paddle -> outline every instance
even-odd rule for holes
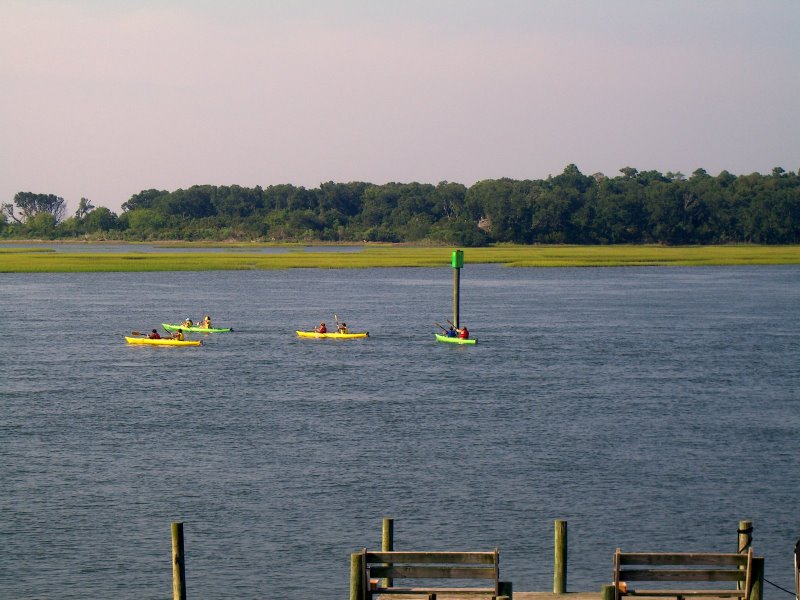
[[[136,331],[132,331],[131,334],[131,335],[136,336],[144,336],[147,335],[140,332]]]
[[[436,322],[433,323],[438,326],[440,328],[446,333],[448,331],[447,328],[446,328],[440,324]]]

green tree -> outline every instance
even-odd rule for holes
[[[106,207],[100,207],[91,211],[84,219],[84,228],[86,232],[92,232],[109,231],[117,228],[118,218],[116,214]]]
[[[36,212],[25,221],[25,228],[28,235],[35,238],[51,239],[55,238],[57,221],[54,215],[48,212]]]
[[[129,200],[122,204],[122,210],[127,212],[139,209],[143,209],[152,208],[160,198],[167,196],[169,192],[165,190],[147,189],[131,196]]]
[[[91,201],[83,197],[81,197],[78,208],[76,211],[75,216],[79,219],[83,218],[95,208]]]
[[[56,223],[60,222],[65,217],[66,211],[66,203],[63,198],[52,194],[41,194],[29,192],[18,192],[14,197],[14,204],[21,214],[19,218],[13,213],[13,208],[8,205],[3,206],[4,212],[14,220],[19,223],[24,223],[36,216],[40,214],[51,215]],[[46,220],[41,219],[40,224]]]

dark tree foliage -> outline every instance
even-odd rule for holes
[[[609,244],[632,243],[692,244],[751,243],[800,244],[800,175],[776,166],[770,174],[734,175],[724,170],[715,177],[698,168],[689,177],[674,172],[642,171],[626,165],[615,178],[599,173],[587,176],[571,163],[560,174],[540,180],[489,179],[468,186],[444,181],[436,185],[413,182],[376,185],[367,182],[323,183],[314,190],[288,184],[260,187],[198,185],[173,191],[150,189],[135,194],[124,204],[121,216],[83,201],[75,216],[63,221],[64,201],[57,196],[24,192],[15,195],[14,204],[2,204],[0,235],[54,237],[93,236],[116,239],[145,240],[177,239],[194,240],[265,240],[422,242],[477,246],[496,242],[566,244]]]
[[[50,217],[57,223],[63,220],[66,214],[66,203],[64,198],[51,194],[43,194],[28,192],[18,192],[14,197],[13,205],[8,204],[3,205],[3,212],[14,221],[19,224],[25,223],[33,219],[39,215],[46,215]],[[20,216],[18,217],[14,211],[14,207],[19,210]],[[43,222],[48,219],[39,219]]]

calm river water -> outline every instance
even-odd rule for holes
[[[434,323],[451,317],[452,269],[287,270],[242,272],[0,275],[0,507],[0,597],[9,599],[170,598],[170,521],[185,522],[188,591],[191,599],[346,599],[351,551],[380,545],[381,518],[394,517],[397,549],[501,549],[501,575],[519,591],[551,589],[553,519],[569,520],[569,590],[596,590],[611,579],[613,549],[735,551],[737,521],[754,520],[754,550],[765,557],[768,581],[793,589],[792,551],[800,532],[800,267],[514,269],[468,264],[462,272],[462,319],[481,342],[472,348],[434,343]],[[236,332],[208,337],[201,348],[128,347],[122,335],[207,313]],[[293,330],[332,320],[334,313],[371,339],[342,342],[297,339]],[[768,599],[788,596],[767,584]]]

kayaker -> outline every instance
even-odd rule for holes
[[[207,328],[212,328],[212,324],[211,319],[209,315],[205,315],[203,319],[199,324],[200,327]]]
[[[339,324],[337,329],[339,333],[346,334],[348,333],[347,324],[343,322]]]
[[[469,332],[466,326],[462,326],[460,329],[456,330],[458,333],[458,337],[461,339],[468,339],[469,337]]]
[[[326,325],[323,321],[318,327],[316,327],[314,331],[317,333],[327,333],[327,329]]]
[[[188,328],[191,327],[193,327],[193,322],[190,318],[186,318],[181,325]]]
[[[182,328],[178,328],[177,331],[172,334],[171,339],[177,340],[180,341],[184,341],[184,336]]]
[[[447,330],[445,335],[448,337],[457,337],[458,333],[454,328],[452,324],[448,330]]]
[[[151,333],[147,335],[148,339],[161,339],[160,335],[156,329],[153,329]]]

